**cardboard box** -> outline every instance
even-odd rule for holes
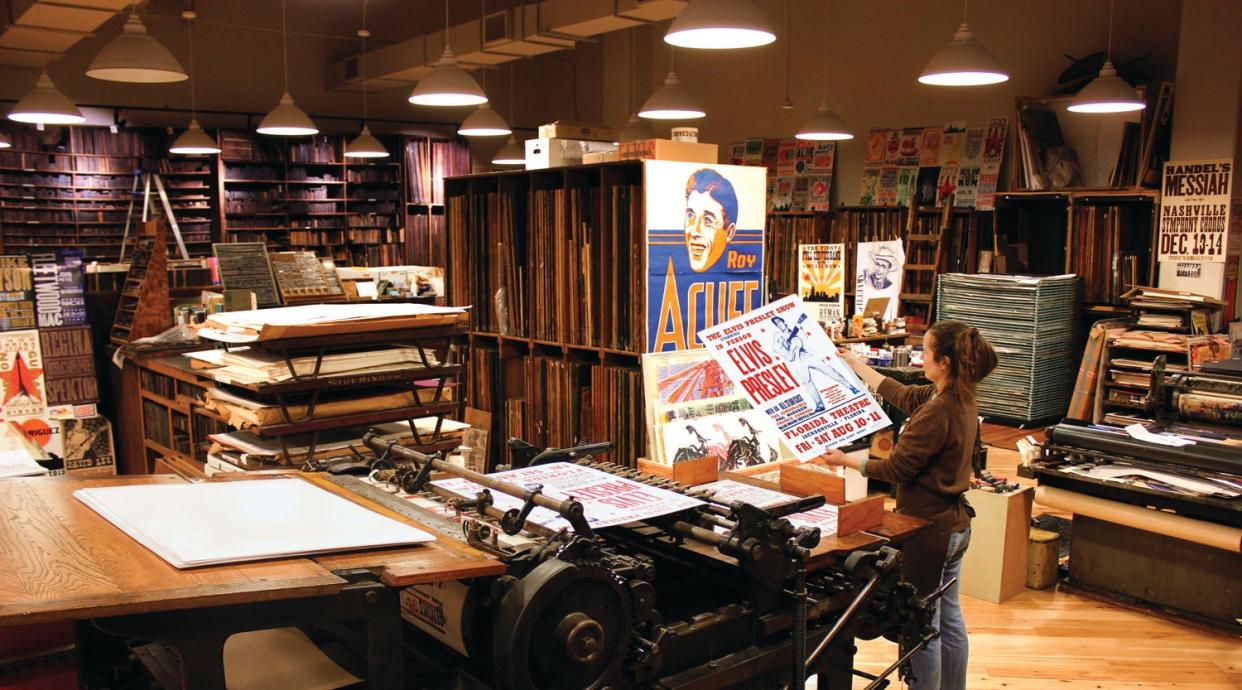
[[[583,164],[583,157],[588,153],[616,150],[616,143],[557,138],[526,139],[525,146],[525,166],[527,170]]]
[[[619,160],[619,152],[615,150],[611,151],[595,152],[583,154],[583,164],[613,162]]]
[[[972,524],[971,542],[964,557],[960,586],[961,594],[999,604],[1025,590],[1026,583],[1029,529],[1033,495],[1033,487],[1025,487],[1014,492],[1002,494],[973,490],[967,491],[967,499],[977,512]]]
[[[616,130],[610,127],[599,125],[593,125],[559,120],[552,123],[541,125],[538,131],[539,138],[546,139],[569,139],[610,142],[616,142],[618,138]]]
[[[621,142],[619,160],[658,160],[692,162],[714,164],[718,163],[718,146],[714,144],[683,142],[661,139],[650,139]]]

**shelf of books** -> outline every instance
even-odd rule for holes
[[[446,179],[445,186],[450,304],[472,304],[468,388],[469,405],[492,414],[493,463],[508,462],[502,439],[516,437],[542,447],[565,447],[581,441],[613,441],[612,461],[632,465],[645,448],[639,354],[645,350],[643,176],[642,163],[626,162],[544,170],[504,172]]]
[[[272,251],[308,249],[344,264],[368,266],[402,264],[406,259],[400,164],[388,162],[348,162],[343,154],[344,136],[323,135],[287,142],[274,141],[243,132],[221,131],[220,169],[221,222],[225,242],[264,242]]]
[[[28,128],[14,128],[7,131],[13,139],[13,147],[0,152],[0,223],[5,251],[43,251],[69,247],[81,247],[86,260],[115,260],[119,255],[136,172],[143,163],[143,138],[140,133],[129,131],[113,134],[106,130],[68,128],[41,133]]]

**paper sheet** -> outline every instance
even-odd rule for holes
[[[1189,478],[1183,475],[1120,465],[1104,465],[1088,468],[1072,468],[1067,471],[1094,478],[1121,482],[1126,477],[1143,477],[1190,492],[1208,495],[1219,495],[1232,499],[1242,494],[1242,492],[1233,490],[1222,484]]]
[[[1194,440],[1170,434],[1158,434],[1153,432],[1148,429],[1141,423],[1136,423],[1125,427],[1125,431],[1133,438],[1143,441],[1156,444],[1174,447],[1178,447],[1195,444]]]
[[[702,501],[674,492],[647,485],[591,468],[563,462],[505,471],[490,476],[524,486],[542,485],[544,494],[555,499],[574,498],[583,504],[587,520],[592,528],[600,528],[648,519],[702,505]],[[431,483],[464,498],[472,498],[484,488],[466,479],[452,478]],[[552,511],[537,507],[530,515],[531,521],[550,529],[558,530],[569,526],[568,522]],[[492,490],[495,507],[504,510],[523,507],[522,500]]]
[[[223,655],[227,690],[269,690],[273,688],[297,688],[301,690],[332,690],[357,683],[361,680],[340,667],[325,654],[298,628],[288,627],[276,629],[244,632],[229,637],[224,644]]]
[[[184,568],[434,541],[434,535],[384,516],[297,478],[212,483],[127,485],[76,490],[74,496],[175,567]]]
[[[48,475],[48,470],[39,464],[24,450],[0,450],[0,478],[38,476]]]
[[[732,480],[721,480],[700,486],[699,489],[713,491],[715,500],[726,502],[745,502],[760,508],[767,508],[798,500],[798,497]],[[790,515],[785,518],[796,527],[804,527],[819,528],[822,535],[835,535],[837,531],[838,515],[838,506],[826,504],[819,508]]]

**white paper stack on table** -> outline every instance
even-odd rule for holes
[[[334,335],[341,335],[410,328],[445,326],[464,323],[467,319],[467,311],[461,308],[399,303],[373,303],[369,304],[325,304],[218,313],[210,315],[198,333],[199,337],[220,342],[241,344],[282,339]]]
[[[435,540],[434,535],[377,513],[298,478],[208,483],[126,485],[75,490],[74,496],[131,537],[175,567],[186,568],[421,543]]]
[[[344,376],[365,373],[370,374],[424,368],[424,354],[428,365],[434,367],[440,364],[432,349],[410,346],[380,348],[361,352],[325,354],[320,361],[316,356],[293,357],[291,361],[298,377],[315,376],[315,363],[319,362],[318,377]],[[220,383],[242,385],[281,382],[293,379],[294,375],[283,357],[246,347],[230,350],[209,350],[185,353],[197,367],[206,367],[204,373]]]

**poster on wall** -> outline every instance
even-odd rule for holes
[[[745,313],[763,303],[763,251],[766,199],[766,172],[763,168],[663,161],[644,162],[648,273],[646,284],[647,326],[647,352],[658,352],[702,347],[695,334],[703,329]]]
[[[808,308],[814,310],[817,321],[822,325],[844,321],[844,244],[800,244],[799,249],[798,293]]]
[[[1163,178],[1160,215],[1159,261],[1224,262],[1227,254],[1236,253],[1238,248],[1229,246],[1229,222],[1232,187],[1232,159],[1211,159],[1196,161],[1171,161],[1165,163]]]
[[[0,330],[16,330],[36,327],[35,309],[32,276],[27,257],[23,255],[0,255]]]
[[[835,346],[810,316],[798,295],[791,295],[737,318],[702,331],[700,335],[708,349],[733,381],[776,428],[786,444],[799,459],[806,461],[821,455],[826,449],[837,447],[891,425],[890,421],[853,371],[838,357]]]
[[[0,332],[0,418],[8,419],[16,417],[40,416],[45,413],[47,405],[44,372],[38,330]]]
[[[884,321],[896,320],[902,280],[902,271],[905,261],[904,248],[900,239],[878,242],[862,242],[858,244],[855,283],[855,313],[867,316],[882,312]]]

